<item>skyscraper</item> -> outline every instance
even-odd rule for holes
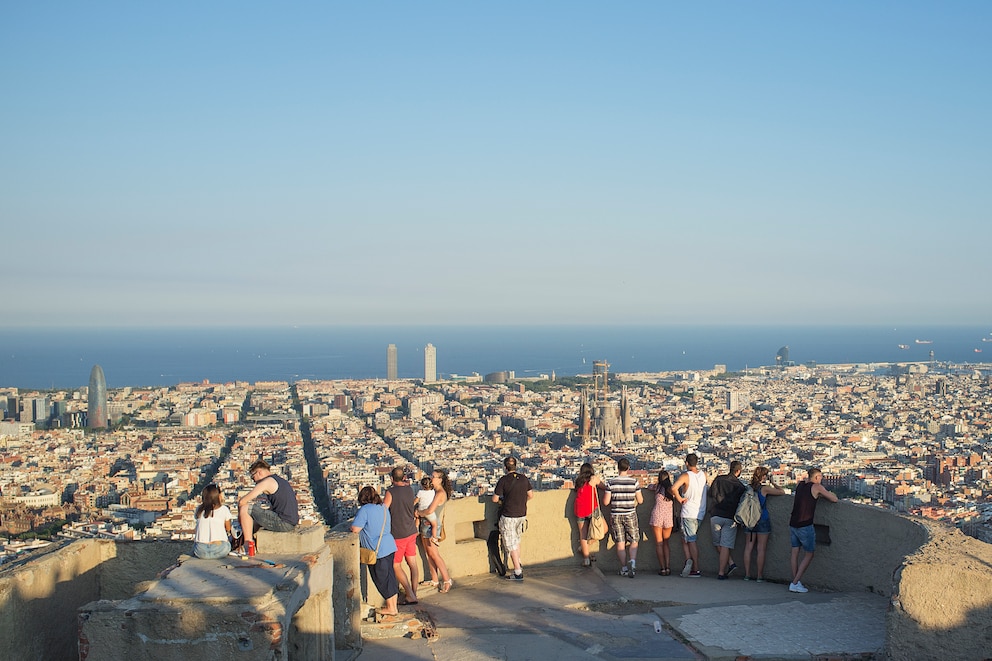
[[[387,347],[387,380],[396,380],[398,376],[397,348],[395,344],[389,344]]]
[[[91,371],[89,382],[88,397],[88,426],[91,428],[106,428],[108,425],[107,398],[106,383],[104,373],[100,365],[95,365]]]
[[[436,349],[432,344],[428,343],[425,348],[424,353],[424,383],[431,383],[437,381],[436,360]]]

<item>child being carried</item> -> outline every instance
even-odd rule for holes
[[[432,486],[431,478],[427,477],[423,477],[420,481],[421,488],[417,494],[417,510],[422,522],[421,533],[424,537],[428,537],[435,546],[439,545],[437,520],[437,516],[435,512],[426,515],[422,513],[429,508],[435,496],[435,492]]]

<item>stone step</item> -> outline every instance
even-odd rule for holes
[[[387,621],[374,621],[369,618],[363,619],[361,623],[361,633],[363,639],[379,639],[403,637],[429,638],[437,636],[435,623],[429,613],[425,610],[417,610],[413,612],[403,612]]]

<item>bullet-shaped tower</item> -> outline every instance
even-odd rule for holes
[[[104,373],[100,365],[94,365],[90,373],[88,396],[88,426],[94,429],[98,428],[102,429],[108,427],[107,396],[106,383]]]

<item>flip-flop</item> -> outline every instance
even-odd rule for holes
[[[419,600],[408,600],[401,604],[400,605],[408,606],[415,605],[419,604]]]
[[[399,614],[376,614],[376,623],[389,623],[397,621],[399,617]]]

